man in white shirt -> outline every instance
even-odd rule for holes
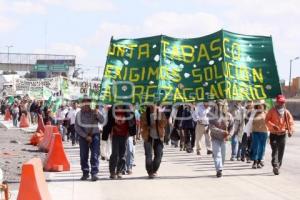
[[[68,112],[68,110],[66,106],[65,105],[61,105],[61,106],[58,110],[56,115],[57,123],[59,127],[60,132],[62,136],[62,140],[65,141],[65,136],[67,132],[66,128],[62,125],[64,125],[64,120],[66,119],[66,115]]]
[[[207,150],[207,154],[209,155],[212,154],[212,147],[210,134],[209,127],[209,120],[207,115],[210,111],[209,103],[207,102],[203,102],[205,103],[198,103],[197,105],[193,116],[196,123],[196,128],[195,133],[196,131],[196,137],[195,141],[196,145],[197,155],[201,155],[200,150],[201,152],[201,140],[204,134],[205,136],[205,142]]]
[[[80,107],[79,109],[78,106],[76,102],[73,102],[72,105],[72,107],[68,113],[67,117],[70,121],[70,128],[72,144],[74,147],[75,143],[78,143],[78,137],[75,131],[75,124],[76,114],[80,111]]]

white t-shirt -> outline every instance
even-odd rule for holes
[[[70,119],[70,123],[71,125],[75,124],[76,115],[80,110],[80,108],[76,108],[76,110],[75,110],[72,108],[71,108],[67,116],[68,119]]]

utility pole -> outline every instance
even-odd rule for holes
[[[292,66],[292,62],[299,59],[298,55],[297,57],[296,57],[292,59],[290,59],[290,66],[289,81],[289,94],[291,97],[291,76]]]
[[[14,47],[12,46],[14,45],[6,45],[7,49],[7,61],[8,71],[10,71],[10,48]]]

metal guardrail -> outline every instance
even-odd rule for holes
[[[39,60],[75,60],[77,56],[73,55],[65,55],[45,54],[41,54],[13,53],[1,53],[0,51],[0,64],[8,64],[27,65],[35,65],[38,59]]]

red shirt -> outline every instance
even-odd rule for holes
[[[123,112],[116,112],[115,115],[116,115],[115,119],[115,123],[113,129],[113,135],[120,136],[128,136],[129,127],[128,122],[129,121],[125,120],[125,113]]]

